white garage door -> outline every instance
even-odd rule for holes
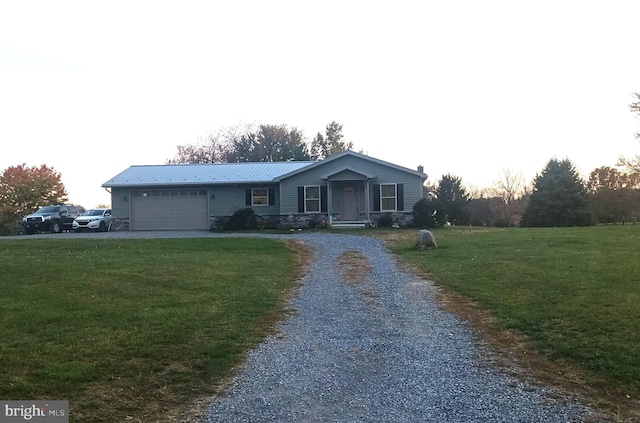
[[[131,230],[192,230],[209,229],[208,194],[207,190],[150,190],[146,191],[131,191]]]

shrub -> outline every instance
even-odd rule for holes
[[[219,217],[215,219],[215,220],[211,225],[210,230],[216,232],[222,231],[226,229],[227,225],[227,221],[229,220],[229,217]]]
[[[258,226],[257,222],[257,218],[253,209],[251,208],[244,208],[236,211],[226,222],[223,229],[228,230],[244,230],[257,229]]]
[[[391,227],[393,223],[393,218],[391,214],[392,213],[385,213],[384,215],[379,218],[377,223],[379,227]]]
[[[311,218],[308,222],[308,227],[311,228],[317,228],[321,227],[322,223],[319,219],[313,218]]]
[[[440,204],[437,199],[432,199],[422,198],[413,205],[413,225],[417,228],[436,228],[442,225],[446,220],[443,215],[441,207],[438,207]]]

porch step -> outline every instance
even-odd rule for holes
[[[365,221],[333,221],[331,227],[336,229],[347,228],[363,228],[367,227],[371,224],[370,223]]]

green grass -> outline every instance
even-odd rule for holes
[[[283,292],[295,285],[295,254],[275,240],[255,239],[70,240],[53,239],[39,240],[0,240],[0,399],[69,399],[74,421],[103,422],[124,421],[127,415],[146,422],[170,414],[190,404],[194,399],[214,392],[216,387],[243,358],[244,353],[261,340],[272,322],[283,315]]]
[[[0,240],[0,399],[69,399],[74,421],[103,422],[122,421],[131,415],[135,421],[177,420],[168,418],[197,398],[211,394],[242,360],[246,350],[259,343],[270,324],[282,316],[282,293],[295,284],[295,254],[272,239],[68,240],[66,239]],[[434,231],[440,249],[424,251],[413,250],[417,230],[365,230],[353,232],[363,235],[390,235],[393,253],[419,267],[441,286],[469,297],[491,313],[502,326],[526,334],[533,348],[552,360],[568,361],[591,377],[585,379],[602,392],[609,390],[639,398],[640,390],[640,224],[584,228],[523,229],[446,228]]]
[[[503,327],[517,330],[527,336],[534,348],[552,360],[559,359],[572,363],[591,377],[591,381],[602,391],[615,390],[637,399],[640,395],[640,224],[581,228],[510,228],[506,229],[446,228],[433,231],[439,246],[438,250],[419,251],[412,248],[417,238],[417,230],[407,231],[391,243],[394,253],[418,267],[440,285],[470,298],[493,315]]]

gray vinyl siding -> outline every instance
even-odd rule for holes
[[[340,172],[337,176],[341,179],[349,172],[341,171],[346,167],[362,173],[375,176],[370,185],[376,184],[389,183],[404,184],[404,212],[410,212],[413,206],[422,196],[422,180],[420,176],[378,163],[352,156],[345,156],[295,175],[281,181],[282,214],[294,214],[298,213],[297,187],[308,185],[326,185],[326,180],[322,180],[323,176],[332,175]],[[337,211],[337,195],[333,200],[332,208]],[[350,176],[362,178],[362,175],[351,174]],[[370,191],[370,202],[373,197],[373,190]]]
[[[112,213],[114,218],[123,219],[129,219],[129,206],[130,188],[111,188],[111,205]]]
[[[253,184],[251,185],[244,185],[234,186],[222,185],[209,187],[209,192],[214,198],[210,199],[210,204],[211,216],[230,216],[236,211],[248,207],[252,207],[255,213],[259,215],[278,215],[280,211],[279,206],[280,198],[278,186],[273,184],[266,185],[264,184]],[[273,189],[275,205],[257,206],[246,206],[246,189],[255,189],[262,188]]]
[[[410,177],[403,181],[399,181],[395,183],[403,183],[404,195],[404,205],[403,212],[412,212],[413,207],[417,201],[423,198],[422,181],[420,177],[414,177],[413,182]],[[411,174],[406,176],[412,176]]]

